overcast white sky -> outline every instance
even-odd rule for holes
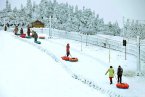
[[[60,3],[63,3],[68,2],[68,4],[73,5],[78,5],[80,9],[81,8],[84,6],[87,8],[90,8],[100,15],[100,17],[104,18],[105,23],[106,22],[111,21],[115,22],[116,20],[121,23],[123,20],[123,15],[126,18],[141,20],[145,20],[145,0],[56,0]],[[22,2],[24,6],[25,5],[27,1],[28,0],[9,0],[13,9],[16,5],[19,9]],[[5,6],[5,4],[6,0],[0,0],[0,9],[4,8]],[[34,1],[38,4],[41,0],[31,0],[32,2]]]

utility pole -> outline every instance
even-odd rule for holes
[[[126,59],[126,45],[125,47],[125,61]]]
[[[50,39],[52,35],[51,34],[51,15],[49,18],[49,37]]]
[[[124,25],[124,15],[123,17],[123,40],[125,36]]]
[[[140,38],[141,37],[137,36],[137,76],[139,76],[141,72],[140,57]]]
[[[126,59],[126,45],[127,43],[125,39],[123,39],[123,46],[125,46],[125,61]]]
[[[110,43],[109,45],[109,64],[110,62]]]
[[[88,46],[88,32],[86,35],[86,46]]]
[[[82,35],[80,35],[81,37],[81,52],[82,50]]]
[[[124,25],[124,21],[125,17],[123,15],[123,46],[125,46],[125,61],[126,59],[126,42],[127,44],[125,37],[125,32]]]

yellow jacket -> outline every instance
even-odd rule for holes
[[[114,77],[114,69],[113,68],[109,68],[105,74],[107,74],[109,71],[109,77]]]

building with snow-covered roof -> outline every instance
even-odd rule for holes
[[[43,28],[44,27],[44,23],[40,22],[42,21],[37,20],[31,23],[32,25],[32,27],[39,28]]]

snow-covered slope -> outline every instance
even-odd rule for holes
[[[47,78],[47,72],[52,74],[57,71],[58,71],[58,76],[56,73],[56,77],[60,77],[59,74],[63,72],[72,80],[71,76],[75,75],[76,80],[74,81],[78,82],[82,82],[89,85],[84,87],[86,87],[91,90],[90,92],[96,91],[95,97],[98,93],[99,96],[100,97],[104,97],[97,92],[101,91],[101,93],[102,93],[112,97],[143,97],[144,92],[143,90],[145,78],[141,76],[136,76],[134,75],[136,71],[136,60],[135,56],[127,55],[127,60],[124,60],[124,53],[119,52],[110,50],[110,57],[111,55],[110,64],[109,61],[108,55],[109,50],[104,48],[93,46],[85,46],[85,44],[83,44],[83,48],[81,52],[81,43],[75,41],[58,38],[54,38],[43,40],[39,40],[43,43],[40,45],[34,45],[33,43],[33,39],[23,39],[16,37],[11,33],[5,32],[1,32],[1,38],[0,44],[2,44],[1,47],[0,52],[4,53],[0,55],[1,60],[3,58],[2,64],[6,62],[3,60],[11,60],[6,64],[9,64],[14,61],[11,61],[15,59],[18,60],[13,63],[17,64],[15,67],[19,66],[22,70],[22,71],[26,71],[22,67],[24,66],[18,65],[19,64],[17,63],[23,64],[28,66],[27,69],[30,65],[32,70],[36,70],[33,67],[37,66],[38,71],[35,71],[36,74],[39,75],[38,73],[39,72],[45,71],[46,69],[44,65],[48,66],[46,73],[44,72],[46,76],[43,76],[44,80],[38,80],[39,82],[46,81],[50,81],[44,78]],[[123,66],[124,72],[123,81],[124,82],[128,83],[130,85],[129,89],[120,89],[116,88],[115,83],[116,85],[116,78],[113,79],[114,84],[110,86],[108,76],[104,76],[106,71],[110,65],[112,65],[116,72],[116,70],[118,66],[119,65]],[[79,58],[79,61],[74,63],[66,61],[61,60],[61,56],[65,56],[65,47],[66,43],[70,43],[71,49],[71,53],[72,57],[75,57]],[[82,89],[77,86],[73,85],[71,81],[67,84],[72,84],[75,88],[78,88],[78,91]],[[74,97],[85,97],[84,95],[80,96],[76,94],[71,96]],[[37,75],[33,75],[33,71],[31,71],[32,75],[30,76],[34,77]],[[63,87],[58,87],[63,89],[65,86],[66,89],[68,85],[66,85]],[[3,55],[4,54],[7,54],[7,57],[3,57]],[[57,92],[61,94],[64,95],[60,90],[59,92]],[[90,86],[94,86],[94,88],[88,88]],[[87,93],[88,95],[85,95],[90,97],[91,97],[91,95]],[[12,70],[15,69],[11,64]],[[49,68],[50,69],[54,72],[49,72]],[[29,78],[24,78],[23,81],[28,79]],[[57,66],[50,65],[51,63],[55,65]],[[62,71],[59,72],[60,67]],[[38,76],[38,79],[42,77]],[[62,69],[63,65],[65,68]],[[54,68],[55,69],[51,69],[50,67]],[[59,84],[60,81],[56,82]],[[64,76],[63,78],[68,78]],[[82,93],[86,91],[81,91]],[[12,50],[7,50],[7,49],[11,49]],[[37,53],[41,53],[42,54],[37,54]],[[84,86],[82,83],[81,86]],[[11,52],[11,56],[9,55]],[[2,69],[3,71],[6,69]],[[15,80],[18,81],[18,79]],[[82,95],[81,92],[80,95]],[[6,51],[7,53],[4,52]],[[34,54],[36,53],[37,55]],[[92,97],[94,96],[93,94]]]
[[[103,94],[100,92],[90,88],[82,83],[74,79],[61,67],[60,63],[55,62],[51,57],[43,53],[39,50],[36,48],[13,37],[7,32],[0,31],[0,97],[108,97],[107,95]]]

